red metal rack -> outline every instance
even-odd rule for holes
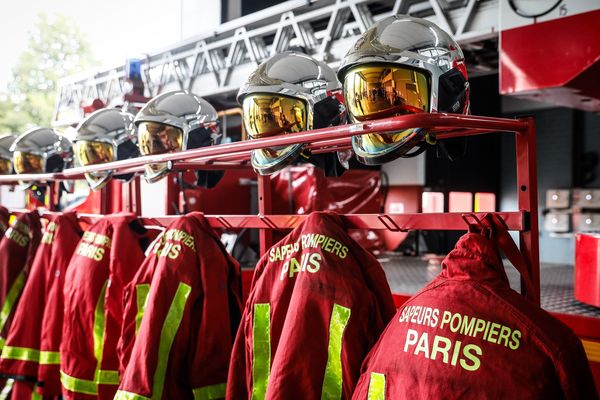
[[[539,299],[539,262],[535,126],[533,118],[507,119],[473,116],[422,113],[395,117],[351,125],[345,125],[274,137],[214,146],[180,152],[149,156],[98,165],[68,169],[59,173],[0,176],[0,184],[12,184],[23,181],[50,182],[64,180],[81,179],[86,172],[99,171],[112,171],[119,174],[141,172],[146,164],[152,163],[171,162],[174,170],[199,169],[226,169],[249,168],[249,157],[251,150],[275,146],[282,146],[300,143],[310,143],[306,146],[314,153],[320,153],[350,148],[351,136],[375,132],[384,133],[418,127],[425,128],[434,133],[438,139],[503,132],[514,133],[516,138],[516,158],[518,194],[518,211],[496,213],[505,223],[510,230],[518,231],[520,249],[528,265],[536,293],[533,297]],[[438,230],[466,230],[469,222],[484,215],[453,213],[415,214],[358,214],[344,215],[343,219],[348,229],[386,229],[395,231],[415,229]],[[261,255],[272,245],[272,229],[292,229],[306,217],[301,215],[271,215],[271,186],[269,176],[258,176],[259,215],[219,215],[207,216],[212,226],[219,228],[259,228]],[[175,216],[145,217],[141,221],[148,225],[166,225]],[[84,214],[80,217],[92,222],[101,216]],[[132,204],[140,204],[139,199],[133,199]],[[134,196],[139,196],[139,191],[133,191]]]

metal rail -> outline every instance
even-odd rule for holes
[[[108,163],[67,169],[61,172],[44,174],[20,174],[0,176],[0,184],[16,183],[20,181],[30,181],[43,182],[59,180],[81,179],[84,173],[104,171],[111,171],[118,174],[142,171],[145,164],[171,162],[176,169],[182,169],[177,163],[185,162],[185,168],[226,169],[248,164],[250,150],[279,146],[284,146],[301,143],[308,143],[308,148],[316,152],[326,152],[349,146],[352,136],[376,132],[381,133],[399,131],[416,127],[426,128],[437,133],[436,137],[443,138],[476,135],[499,131],[522,132],[528,128],[527,121],[497,118],[437,113],[422,113],[393,117],[369,122],[331,127],[279,136],[218,145],[179,152],[147,156]]]

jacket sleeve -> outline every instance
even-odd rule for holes
[[[565,400],[595,400],[599,398],[595,383],[589,365],[586,354],[580,340],[573,335],[572,345],[568,347],[563,348],[555,362],[557,368],[557,372],[564,394]]]
[[[181,377],[186,375],[190,360],[189,340],[192,334],[193,325],[199,317],[193,306],[201,295],[200,279],[196,262],[196,250],[192,242],[167,238],[166,242],[157,255],[158,259],[152,280],[141,325],[133,347],[132,352],[118,391],[115,400],[136,398],[140,396],[156,399],[177,397],[170,394],[169,385],[181,385]],[[190,232],[188,223],[175,227],[179,231]]]

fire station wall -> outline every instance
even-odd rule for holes
[[[542,263],[553,263],[574,265],[574,238],[567,236],[559,237],[553,236],[543,229],[543,212],[545,205],[545,194],[548,189],[573,187],[573,165],[574,111],[566,108],[550,108],[539,110],[531,110],[528,103],[519,102],[518,111],[510,104],[511,100],[507,99],[503,103],[506,117],[513,117],[521,115],[530,115],[536,118],[537,137],[538,199],[540,231],[540,258]],[[502,142],[502,167],[500,201],[500,210],[517,210],[516,193],[516,175],[514,145],[514,136],[508,135],[503,135]],[[540,107],[534,103],[530,107]]]

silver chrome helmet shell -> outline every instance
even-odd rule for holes
[[[60,134],[55,130],[50,128],[41,128],[37,127],[29,130],[18,136],[10,148],[11,152],[18,151],[35,154],[42,156],[45,162],[44,168],[46,173],[57,172],[61,171],[69,166],[73,158],[73,152],[71,142],[65,137]],[[48,164],[48,160],[55,156],[59,156],[63,163],[58,162],[51,165]]]
[[[76,128],[77,132],[74,142],[75,147],[79,141],[87,141],[102,142],[110,144],[113,148],[114,160],[121,160],[139,156],[139,151],[136,146],[137,138],[135,133],[134,116],[128,112],[124,112],[118,109],[100,109],[90,115]],[[86,179],[93,190],[97,190],[104,186],[106,182],[112,177],[112,171],[103,171],[85,174]],[[127,178],[130,178],[134,175],[128,175]]]
[[[12,152],[10,149],[12,145],[16,139],[16,136],[9,134],[0,136],[0,158],[9,161],[11,166],[10,165],[11,172],[7,172],[12,174]]]
[[[301,99],[306,103],[307,110],[307,130],[313,129],[314,123],[315,105],[330,96],[332,92],[341,90],[341,84],[337,78],[335,71],[325,63],[300,52],[289,51],[274,55],[259,65],[255,71],[250,75],[241,87],[237,96],[238,103],[242,104],[245,97],[250,94],[267,93]],[[289,147],[283,158],[275,159],[268,165],[261,165],[256,161],[254,151],[251,159],[254,169],[260,174],[270,174],[284,167],[295,160],[306,145],[301,143],[289,146],[282,146],[281,149]]]
[[[182,151],[203,146],[207,143],[210,145],[218,143],[218,139],[220,135],[218,116],[216,109],[207,101],[199,96],[184,90],[178,90],[160,94],[149,101],[138,113],[133,120],[136,127],[145,122],[154,122],[169,125],[181,129],[183,134]],[[158,181],[170,171],[169,163],[153,165],[158,169],[156,173],[149,175],[147,167],[144,177],[150,183]],[[200,129],[206,126],[211,126],[210,130]]]
[[[366,31],[345,56],[338,70],[338,77],[343,83],[346,71],[357,65],[371,63],[387,63],[404,65],[429,72],[431,80],[430,107],[429,112],[454,112],[450,110],[438,110],[438,98],[440,77],[458,66],[464,68],[464,56],[460,47],[450,35],[433,23],[427,20],[403,15],[394,15],[381,20]]]

